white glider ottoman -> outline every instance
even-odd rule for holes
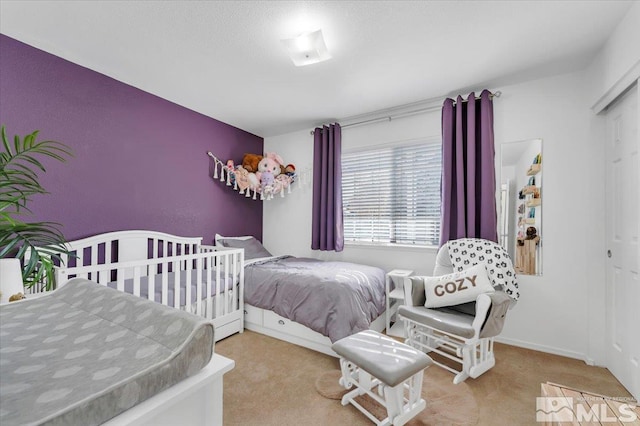
[[[342,375],[339,383],[349,390],[355,384],[356,388],[343,396],[342,405],[351,403],[378,426],[403,425],[425,408],[426,403],[421,394],[424,369],[433,363],[430,357],[416,349],[377,332],[369,330],[360,332],[339,340],[332,345],[332,349],[339,355]],[[387,417],[380,421],[354,399],[365,394],[387,408]],[[377,394],[373,391],[377,386]]]

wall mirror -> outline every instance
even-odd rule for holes
[[[542,231],[542,139],[530,139],[530,140],[502,143],[501,148],[500,164],[499,213],[498,233],[500,242],[509,253],[513,261],[517,273],[523,275],[542,275],[542,244],[544,235]]]

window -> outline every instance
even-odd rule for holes
[[[342,182],[345,242],[351,242],[431,246],[439,244],[440,216],[441,142],[437,140],[422,140],[391,146],[342,154]]]

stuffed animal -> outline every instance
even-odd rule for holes
[[[275,153],[266,153],[265,157],[263,157],[260,161],[258,165],[258,172],[262,173],[267,172],[271,172],[274,177],[281,173],[281,165],[284,163],[281,157]]]
[[[226,163],[226,164],[225,168],[228,175],[230,184],[235,184],[235,167],[233,159],[229,159]]]
[[[288,187],[292,181],[292,179],[286,174],[280,174],[275,178],[274,189],[274,193],[277,193],[282,191]]]
[[[9,297],[9,302],[11,302],[21,300],[26,298],[26,296],[22,293],[18,293]]]
[[[294,165],[292,164],[288,164],[285,168],[285,173],[288,174],[294,174],[296,169]]]
[[[275,179],[274,175],[271,171],[266,171],[261,173],[260,178],[261,187],[262,191],[266,191],[267,189],[268,188],[273,186]]]
[[[238,166],[235,172],[235,176],[238,186],[239,191],[242,192],[249,188],[251,183],[249,177],[249,172],[242,166]]]
[[[286,166],[282,164],[280,166],[280,170],[281,170],[280,174],[285,174],[289,176],[291,176],[295,174],[295,166],[292,164],[287,164]]]
[[[248,173],[247,178],[248,176],[249,184],[249,188],[253,190],[258,190],[260,187],[260,173],[258,172],[256,173]]]
[[[262,155],[246,153],[243,157],[242,162],[242,167],[249,172],[258,172],[258,166],[259,162],[263,159]]]

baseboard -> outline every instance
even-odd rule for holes
[[[538,351],[547,353],[566,357],[583,361],[588,364],[587,359],[584,354],[577,352],[569,351],[562,349],[544,345],[537,344],[519,340],[506,338],[502,337],[496,337],[495,340],[496,342]]]

